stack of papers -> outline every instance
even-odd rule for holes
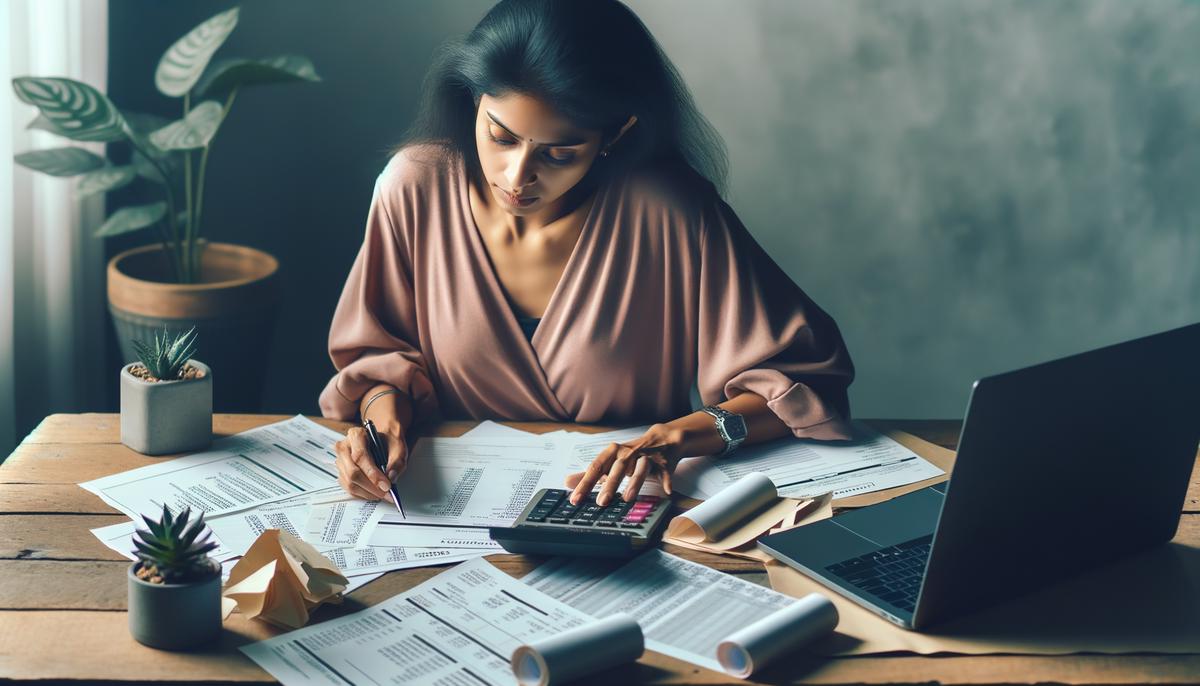
[[[553,636],[590,622],[589,616],[527,586],[478,558],[445,571],[409,590],[362,611],[245,646],[239,649],[283,684],[315,684],[410,683],[455,685],[510,684],[514,682],[510,659],[514,651],[523,644]]]
[[[906,485],[942,475],[942,470],[900,443],[861,422],[851,423],[853,434],[852,440],[827,442],[810,439],[786,439],[744,447],[725,458],[703,457],[685,459],[678,465],[673,481],[676,491],[703,500],[708,499],[748,474],[760,471],[773,481],[779,496],[797,499],[814,498],[830,492],[837,499]]]
[[[631,560],[599,560],[583,558],[553,558],[524,577],[522,582],[554,599],[599,619],[619,613],[627,614],[636,620],[643,630],[647,648],[715,671],[723,670],[717,658],[717,645],[739,630],[761,621],[794,604],[793,598],[717,570],[656,550],[651,550]]]
[[[144,514],[157,519],[165,503],[174,513],[186,508],[203,513],[220,547],[211,554],[224,563],[242,556],[265,529],[281,529],[313,545],[337,565],[355,588],[389,570],[461,561],[502,550],[488,535],[488,527],[511,525],[538,489],[564,488],[567,475],[583,471],[606,446],[641,438],[648,425],[597,434],[563,431],[531,434],[486,420],[461,437],[420,438],[412,448],[408,466],[396,485],[408,517],[402,517],[388,501],[367,501],[348,496],[337,483],[334,444],[345,436],[300,415],[215,441],[209,450],[80,484],[134,520],[92,531],[105,545],[134,560],[132,537]],[[860,423],[855,423],[855,441],[835,442],[787,439],[745,448],[726,458],[692,457],[681,461],[673,478],[678,492],[705,499],[752,471],[766,474],[782,496],[803,499],[831,492],[837,497],[896,487],[942,474],[941,470],[898,443]],[[663,495],[660,482],[648,478],[641,493]]]
[[[209,555],[222,563],[224,577],[265,529],[281,529],[311,544],[337,565],[350,582],[347,593],[374,579],[386,571],[465,560],[498,549],[494,544],[488,549],[458,549],[441,546],[368,546],[365,535],[389,504],[352,498],[337,485],[334,444],[345,436],[300,416],[214,441],[209,450],[80,484],[133,520],[91,531],[102,543],[127,558],[135,559],[133,538],[135,527],[145,528],[141,514],[158,519],[165,503],[175,513],[189,506],[193,513],[203,512],[213,538],[220,546]]]
[[[136,527],[146,528],[140,516],[160,517],[164,503],[176,514],[185,507],[203,513],[217,547],[210,555],[221,562],[225,576],[265,529],[281,529],[311,544],[332,561],[351,582],[347,593],[390,570],[453,563],[503,550],[488,535],[487,527],[510,525],[539,488],[562,487],[568,474],[583,469],[606,444],[642,436],[647,426],[596,435],[559,431],[539,436],[487,421],[460,438],[425,438],[418,441],[398,486],[408,517],[403,519],[388,501],[367,501],[347,495],[337,483],[334,444],[345,436],[300,415],[215,441],[209,450],[80,484],[129,517],[131,521],[91,531],[103,544],[129,559],[136,559],[132,541]],[[654,493],[658,485],[650,483],[642,490]]]
[[[583,471],[603,448],[613,442],[626,442],[642,436],[649,427],[644,426],[597,434],[561,431],[535,435],[486,420],[459,438],[421,438],[414,447],[406,469],[396,486],[408,517],[386,507],[378,520],[369,523],[368,543],[377,546],[416,544],[449,547],[491,546],[491,551],[501,550],[488,536],[488,527],[511,525],[537,491],[544,488],[564,488],[568,474]],[[649,479],[640,492],[648,494],[663,494],[659,482]]]

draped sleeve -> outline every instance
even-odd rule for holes
[[[848,387],[854,376],[854,367],[836,323],[788,277],[755,241],[726,202],[715,196],[702,209],[700,223],[700,271],[699,278],[697,387],[704,404],[713,404],[749,392],[765,397],[768,408],[784,422],[796,437],[827,440],[850,439]]]
[[[437,415],[437,400],[424,356],[419,346],[417,310],[414,297],[412,246],[412,233],[421,205],[420,175],[413,170],[414,163],[401,152],[394,156],[377,179],[369,208],[364,239],[345,284],[333,316],[328,339],[328,352],[337,372],[320,393],[319,404],[323,416],[344,420],[357,420],[362,397],[374,386],[384,383],[394,386],[411,399],[415,423]]]

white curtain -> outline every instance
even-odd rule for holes
[[[104,156],[104,144],[76,142],[25,127],[37,116],[37,109],[18,100],[10,83],[15,76],[70,77],[107,92],[107,0],[0,0],[0,80],[6,92],[0,95],[0,461],[48,413],[96,411],[104,407],[107,328],[103,242],[92,236],[105,217],[103,193],[83,200],[76,196],[76,178],[57,178],[16,166],[13,156],[27,150],[79,145]]]

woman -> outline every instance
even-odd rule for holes
[[[506,0],[493,7],[468,36],[441,49],[430,72],[418,118],[376,182],[365,238],[334,314],[328,346],[337,373],[319,396],[324,416],[346,420],[371,419],[385,437],[389,454],[385,475],[371,463],[363,429],[353,427],[336,447],[340,483],[348,493],[381,499],[407,463],[406,431],[413,423],[438,417],[625,424],[655,422],[640,439],[604,449],[585,472],[570,477],[573,503],[600,482],[599,504],[611,502],[623,480],[627,500],[654,474],[668,491],[674,465],[684,456],[720,453],[787,435],[825,440],[850,438],[847,387],[854,377],[852,364],[835,322],[798,288],[761,249],[719,195],[726,167],[721,139],[696,110],[682,80],[639,19],[617,0]],[[691,412],[694,383],[706,409]]]

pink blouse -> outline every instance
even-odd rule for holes
[[[531,341],[525,337],[495,273],[470,209],[465,165],[460,157],[448,165],[435,164],[424,146],[410,146],[394,156],[377,179],[367,219],[365,237],[333,315],[328,350],[337,371],[319,396],[323,416],[354,421],[365,392],[382,382],[400,389],[413,400],[415,420],[480,419],[626,424],[669,421],[690,413],[693,382],[704,404],[718,403],[744,392],[758,393],[798,438],[848,439],[849,402],[846,390],[855,372],[837,325],[765,253],[707,181],[687,168],[644,169],[601,183],[574,248]]]

